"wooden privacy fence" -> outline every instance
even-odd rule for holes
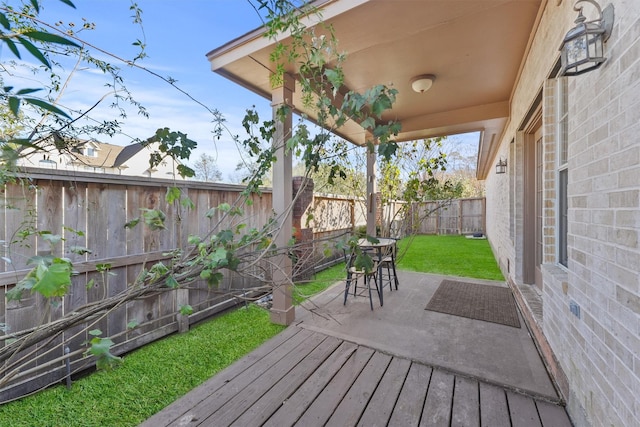
[[[409,217],[407,220],[409,229],[416,234],[463,234],[484,233],[486,229],[486,205],[485,198],[470,198],[468,199],[456,199],[449,201],[437,201],[414,204],[411,207]]]
[[[234,204],[244,187],[194,182],[177,182],[119,176],[35,170],[27,170],[29,185],[7,184],[1,193],[0,236],[5,248],[0,266],[0,320],[6,336],[35,327],[47,321],[53,321],[81,306],[119,293],[135,280],[143,269],[170,258],[172,249],[185,247],[189,234],[204,236],[220,218],[216,215],[209,218],[204,214],[221,203]],[[232,305],[229,297],[213,291],[201,280],[187,289],[165,292],[128,303],[95,323],[90,329],[99,329],[114,341],[113,354],[121,354],[178,330],[180,321],[183,328]],[[23,230],[47,230],[66,239],[55,249],[53,255],[69,257],[78,274],[73,277],[72,286],[60,305],[47,308],[43,296],[25,293],[21,302],[7,302],[5,295],[27,272],[27,261],[31,256],[48,254],[50,249],[45,240],[33,234],[20,235]],[[86,347],[87,334],[74,327],[46,348],[58,345],[59,349],[43,360],[34,358],[28,378],[17,376],[8,386],[0,389],[0,403],[64,378],[64,363],[50,364],[47,359],[59,359],[63,356],[62,339],[67,339],[73,368],[88,362],[77,350]],[[243,207],[248,228],[264,226],[271,213],[271,191],[266,191],[260,196],[254,196],[252,205]],[[166,214],[166,230],[153,230],[141,224],[133,228],[125,228],[125,224],[141,214],[141,209],[159,209]],[[193,208],[187,209],[176,203],[169,205],[165,200],[166,189],[176,184],[193,203]],[[227,272],[220,288],[240,291],[257,285],[238,275]],[[194,314],[187,316],[176,315],[181,305],[191,305]],[[73,246],[89,248],[92,252],[79,256],[68,250]],[[106,265],[111,265],[107,274],[99,270]]]

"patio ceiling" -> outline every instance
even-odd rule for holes
[[[531,38],[537,24],[544,0],[322,0],[315,3],[321,7],[324,21],[331,24],[339,41],[339,49],[348,53],[344,68],[346,90],[363,91],[377,84],[391,85],[399,91],[394,107],[383,116],[383,121],[398,120],[403,124],[398,142],[477,131],[481,132],[478,150],[478,178],[485,178],[493,164],[493,157],[508,118],[510,98]],[[274,43],[262,37],[262,29],[257,29],[207,53],[213,71],[271,100],[270,74],[274,68],[268,59]],[[351,123],[335,133],[355,144],[362,145],[366,135],[359,125]],[[410,80],[420,74],[434,74],[436,79],[431,89],[424,93],[416,93],[411,89]],[[314,119],[313,111],[303,111],[298,92],[294,96],[294,108]],[[287,71],[294,77],[298,73],[292,65]]]

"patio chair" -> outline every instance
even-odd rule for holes
[[[382,291],[388,282],[391,292],[395,285],[395,290],[398,290],[399,281],[397,275],[395,262],[396,258],[397,245],[395,244],[386,247],[381,255],[379,262],[378,274],[380,275],[381,289]],[[397,242],[398,239],[391,239]]]
[[[345,262],[347,273],[344,295],[344,300],[343,305],[346,305],[350,287],[353,283],[353,296],[358,296],[357,289],[358,280],[362,277],[364,279],[365,289],[368,293],[371,311],[373,310],[372,283],[380,301],[380,291],[378,287],[377,272],[379,271],[376,264],[370,273],[355,266],[356,254],[352,252],[348,254],[345,250]]]

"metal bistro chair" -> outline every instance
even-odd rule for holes
[[[344,299],[343,305],[346,305],[348,295],[351,284],[353,283],[353,292],[354,298],[357,294],[357,288],[358,280],[361,276],[364,279],[365,287],[369,297],[371,310],[373,310],[372,285],[372,281],[380,302],[380,291],[378,287],[377,273],[379,268],[375,265],[369,273],[364,270],[355,266],[356,254],[353,252],[347,253],[345,250],[345,260],[347,275],[345,286]]]
[[[382,291],[388,282],[391,291],[395,285],[395,290],[398,290],[399,281],[397,275],[395,262],[396,258],[397,247],[396,243],[398,239],[393,239],[395,244],[385,247],[383,252],[379,261],[378,272],[380,276],[381,287]]]

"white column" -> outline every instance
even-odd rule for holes
[[[292,113],[287,114],[283,122],[276,117],[276,113],[282,105],[292,105],[292,95],[294,91],[295,83],[292,77],[286,75],[282,86],[274,89],[272,93],[272,105],[276,129],[273,140],[273,144],[278,147],[275,153],[276,161],[273,165],[273,177],[272,208],[279,220],[280,230],[274,240],[275,245],[279,248],[285,248],[292,237],[292,218],[291,214],[292,192],[292,154],[285,151],[285,141],[291,137],[292,121]],[[295,320],[295,312],[292,300],[292,265],[291,260],[285,253],[275,258],[272,280],[274,285],[273,294],[273,302],[271,312],[271,321],[276,324],[289,325]]]
[[[377,176],[375,145],[373,150],[369,150],[367,147],[367,157],[366,155],[367,168],[367,236],[376,236],[376,225],[377,199],[376,195],[377,191]]]

